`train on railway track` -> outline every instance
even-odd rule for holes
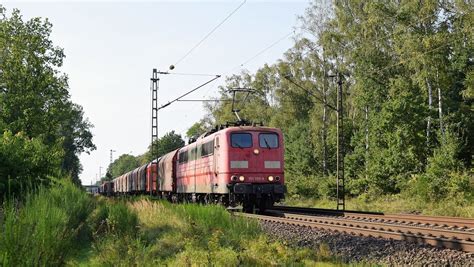
[[[226,127],[219,127],[202,135],[193,142],[183,147],[168,153],[149,163],[109,181],[102,183],[99,190],[101,194],[109,196],[120,195],[148,194],[158,196],[174,202],[222,203],[227,206],[233,206],[242,205],[244,211],[251,212],[256,208],[262,211],[272,206],[283,199],[286,189],[284,182],[284,144],[281,129],[252,125],[237,125]]]

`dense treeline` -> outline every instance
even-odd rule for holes
[[[78,157],[80,153],[95,149],[90,130],[92,126],[84,116],[82,107],[72,102],[68,90],[68,77],[59,71],[65,57],[63,49],[54,45],[50,38],[52,27],[50,21],[36,18],[24,22],[18,10],[13,10],[11,16],[7,18],[7,11],[0,4],[0,200],[7,193],[13,194],[39,184],[48,184],[51,177],[70,177],[75,183],[80,184],[79,175],[82,168]]]
[[[348,193],[352,195],[376,196],[410,191],[426,200],[431,200],[465,193],[468,199],[473,190],[472,165],[474,145],[474,6],[468,1],[351,1],[314,1],[300,19],[303,34],[296,37],[295,44],[276,64],[263,66],[255,73],[244,72],[227,78],[226,85],[220,89],[221,99],[230,99],[229,87],[251,87],[259,92],[241,106],[241,116],[251,120],[282,128],[286,138],[286,171],[291,194],[310,196],[333,196],[335,188],[333,175],[336,168],[336,114],[329,106],[336,106],[337,80],[341,78],[344,93],[345,165]],[[196,129],[208,122],[221,123],[235,120],[228,100],[206,105],[209,113]],[[284,77],[289,77],[297,86]]]
[[[154,153],[152,156],[152,150],[150,145],[147,151],[143,154],[136,156],[125,154],[122,155],[108,166],[106,175],[105,177],[101,177],[101,181],[106,180],[110,180],[139,167],[149,163],[154,159],[156,159],[167,153],[182,147],[186,144],[185,143],[181,136],[177,134],[173,131],[167,133],[153,143],[154,149]]]

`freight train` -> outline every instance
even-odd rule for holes
[[[281,129],[259,126],[234,126],[217,128],[213,131],[203,134],[193,142],[181,148],[168,153],[153,161],[101,185],[100,192],[105,195],[146,194],[156,195],[174,202],[186,201],[204,203],[221,203],[227,206],[233,206],[242,205],[244,211],[251,212],[256,208],[262,211],[283,199],[286,189],[284,182],[284,144]]]

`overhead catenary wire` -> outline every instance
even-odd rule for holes
[[[221,77],[220,75],[214,75],[216,76],[212,79],[202,84],[191,90],[167,103],[159,107],[158,110],[162,109],[168,106],[173,103],[178,101],[182,98],[201,88],[217,79]]]
[[[194,46],[183,56],[173,65],[175,66],[177,65],[189,55],[200,45],[213,33],[223,24],[234,14],[245,4],[247,0],[244,0],[240,5],[236,7],[233,11],[218,24],[207,34]]]
[[[180,102],[222,102],[233,101],[230,99],[181,99],[176,101]]]
[[[292,31],[286,34],[285,35],[274,42],[260,51],[256,54],[242,63],[238,66],[234,68],[242,67],[253,60],[261,55],[276,45],[290,36],[295,33],[295,30],[292,30]]]
[[[160,72],[160,74],[172,75],[189,76],[206,76],[210,77],[212,76],[216,76],[216,74],[212,74],[198,73],[184,73],[168,72]]]

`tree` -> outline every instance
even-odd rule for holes
[[[156,147],[155,148],[156,154],[152,156],[149,159],[150,161],[158,158],[165,154],[182,147],[186,144],[185,143],[181,136],[177,134],[173,131],[167,133],[152,144]],[[149,147],[149,152],[151,152],[151,147]]]
[[[123,154],[118,158],[113,162],[113,163],[108,166],[107,170],[107,174],[111,174],[108,177],[106,174],[106,178],[107,177],[115,178],[136,168],[140,166],[140,163],[136,157],[132,155],[127,154]]]
[[[335,106],[335,83],[327,76],[330,71],[343,75],[345,141],[344,145],[346,178],[349,191],[355,195],[368,192],[373,195],[398,193],[405,188],[410,178],[422,173],[432,174],[433,157],[439,162],[463,162],[458,165],[471,168],[474,149],[474,73],[474,5],[461,1],[352,1],[314,1],[301,18],[302,28],[306,31],[295,38],[295,43],[276,64],[270,65],[265,64],[253,74],[247,71],[227,77],[225,86],[220,89],[220,102],[208,105],[208,115],[217,123],[235,120],[230,107],[230,95],[227,89],[235,87],[251,87],[260,93],[242,107],[240,115],[245,118],[281,128],[285,135],[287,180],[293,187],[292,179],[296,177],[310,177],[318,179],[325,175],[330,176],[335,169],[334,151],[336,145],[335,114],[327,110],[321,102]],[[456,154],[442,153],[438,151],[457,138]],[[289,75],[298,86],[284,78]],[[462,166],[452,172],[463,172]]]
[[[199,120],[201,121],[195,123],[187,130],[186,135],[187,138],[196,138],[200,136],[208,130],[203,120]]]
[[[76,183],[80,183],[78,178],[81,168],[78,156],[84,152],[88,153],[95,148],[90,130],[92,126],[85,117],[81,107],[71,102],[68,90],[68,77],[59,71],[65,56],[62,48],[56,47],[50,39],[52,24],[46,19],[34,18],[28,21],[24,22],[18,10],[13,10],[11,17],[7,18],[5,9],[0,5],[0,132],[7,130],[16,133],[21,132],[29,138],[37,138],[47,146],[52,148],[58,146],[62,147],[63,153],[61,168],[64,175],[72,177]]]

